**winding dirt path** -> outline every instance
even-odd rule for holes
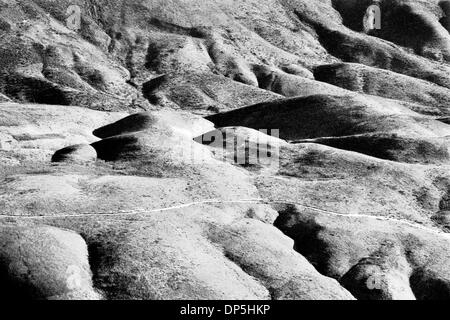
[[[450,234],[415,223],[399,219],[386,217],[363,214],[346,214],[304,205],[303,204],[290,201],[259,198],[250,199],[228,200],[230,201],[214,199],[192,202],[168,207],[153,209],[127,210],[121,210],[113,212],[104,212],[60,215],[48,216],[26,216],[8,215],[0,214],[0,218],[33,219],[44,219],[67,218],[82,217],[99,216],[118,216],[143,214],[157,212],[164,212],[201,205],[210,204],[267,204],[265,205],[282,204],[293,205],[314,211],[330,215],[348,218],[364,218],[382,221],[389,221],[407,225],[414,228],[419,229],[446,237],[450,238]]]

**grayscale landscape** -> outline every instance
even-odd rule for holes
[[[450,1],[425,0],[0,0],[0,267],[1,299],[72,300],[432,300],[450,299]],[[376,7],[380,9],[381,26],[369,15],[377,14]]]

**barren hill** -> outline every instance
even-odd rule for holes
[[[0,275],[3,299],[262,299],[450,299],[450,17],[450,1],[429,0],[87,0],[0,0]],[[363,22],[367,7],[374,4],[381,6],[381,29],[365,33]]]

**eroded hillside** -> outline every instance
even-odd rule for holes
[[[450,1],[386,0],[380,2],[382,27],[365,34],[362,23],[367,7],[375,2],[368,0],[70,0],[0,0],[0,276],[4,288],[1,298],[68,299],[450,299],[450,39]],[[80,9],[79,24],[73,29],[71,5]],[[235,153],[247,155],[243,162],[237,161]],[[230,149],[214,138],[225,137]],[[276,129],[279,136],[268,135]]]

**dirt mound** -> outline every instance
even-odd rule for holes
[[[369,6],[375,4],[380,8],[380,14],[381,28],[378,30],[372,30],[371,35],[379,37],[397,44],[401,46],[410,48],[417,54],[435,60],[449,60],[450,38],[447,31],[441,22],[442,12],[445,8],[442,1],[430,1],[426,2],[418,1],[409,1],[407,2],[398,0],[390,1],[375,1],[371,0],[357,1],[333,0],[333,4],[343,17],[345,25],[356,31],[363,31],[363,18]]]

